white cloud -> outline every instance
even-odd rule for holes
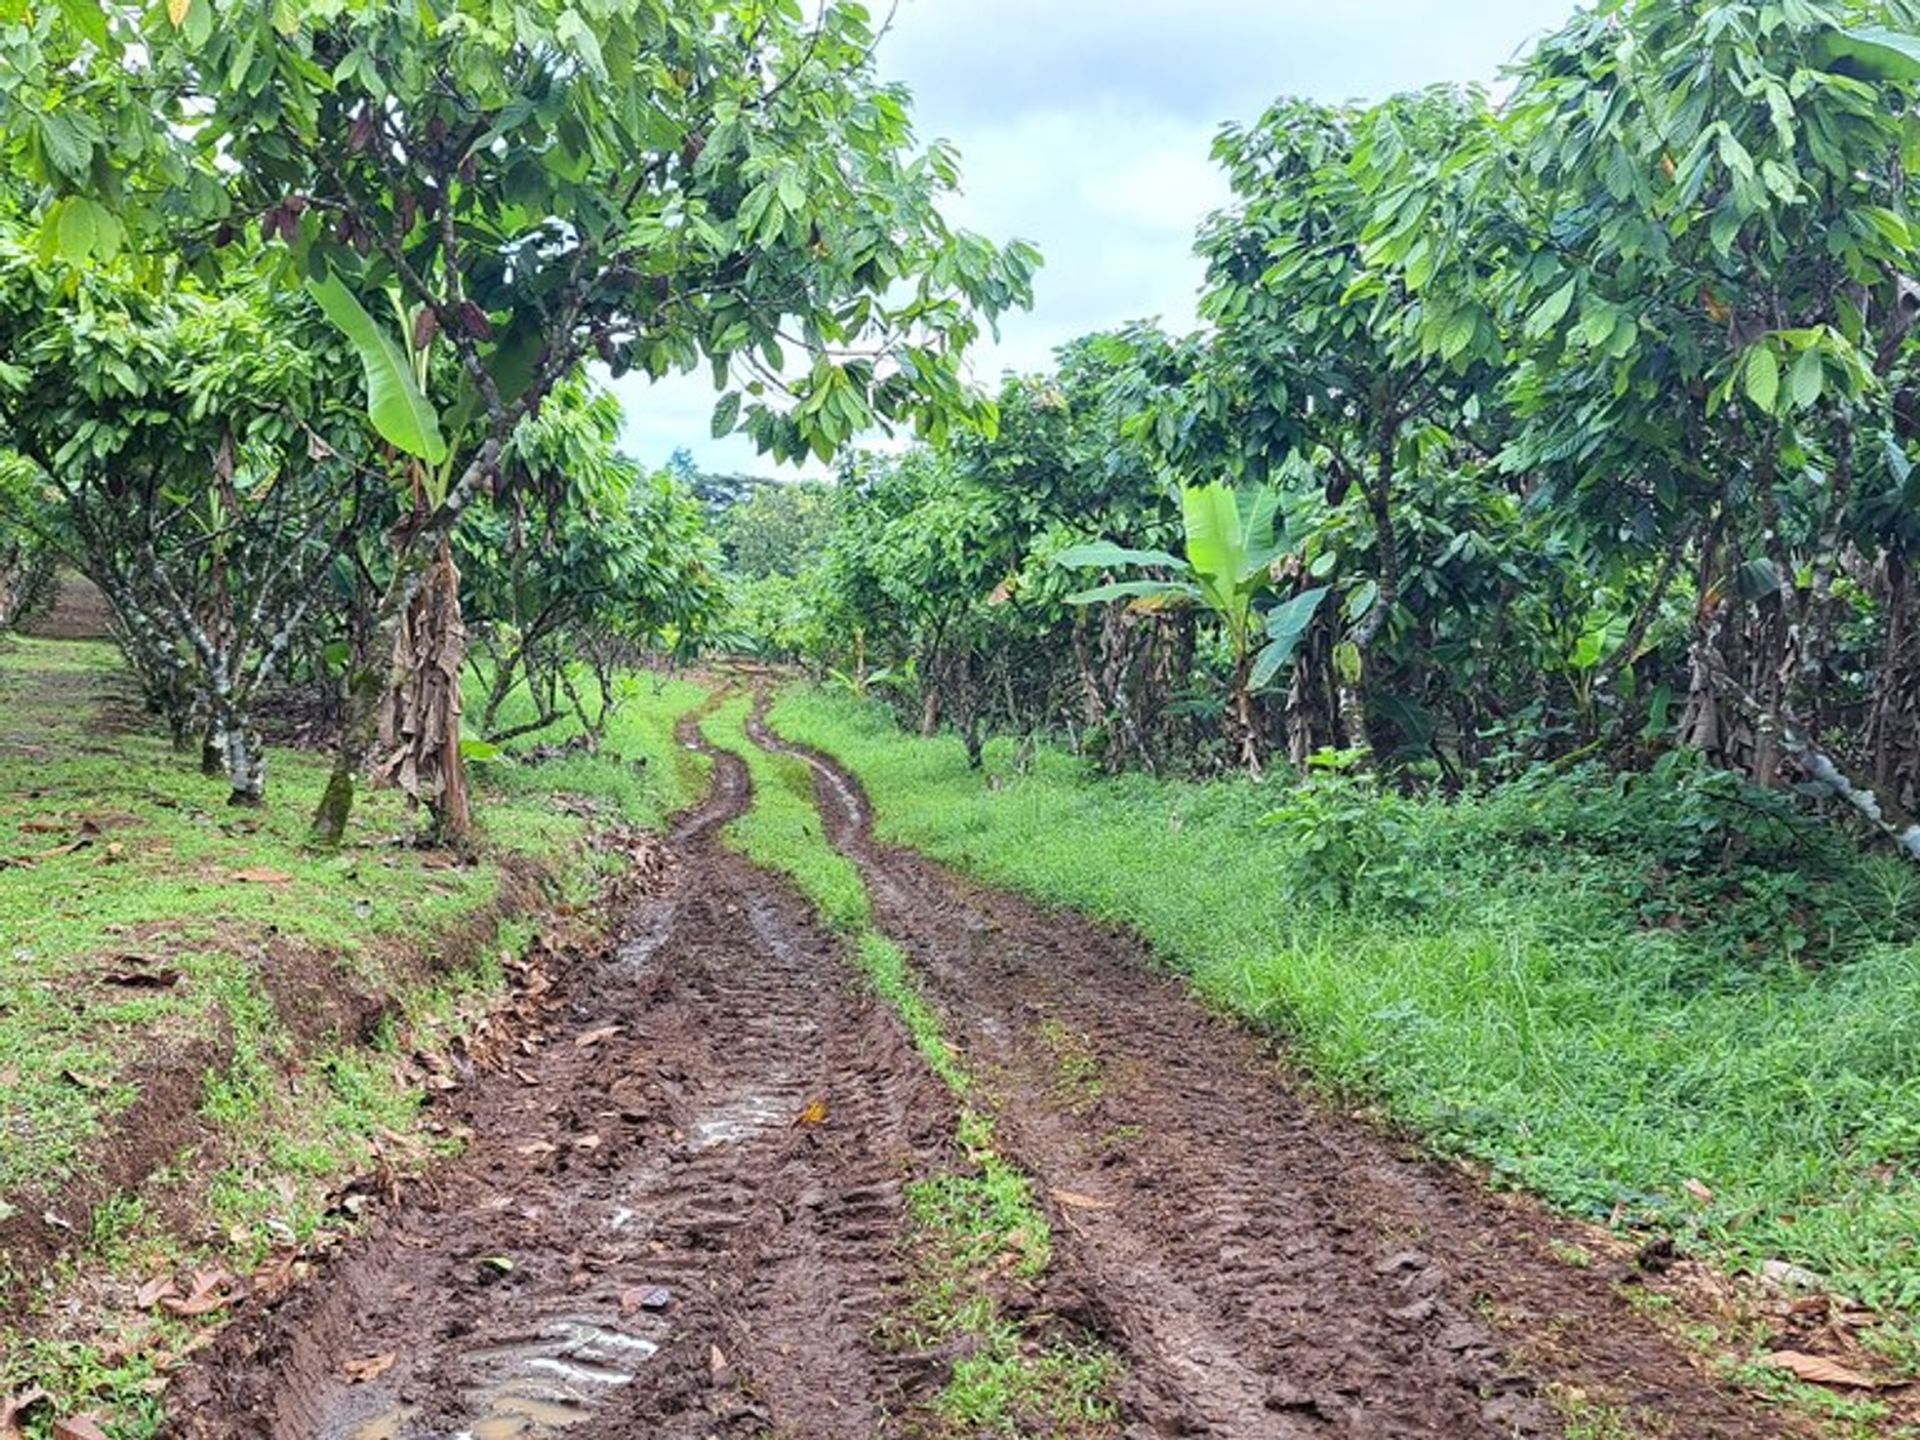
[[[1569,0],[1110,0],[904,0],[879,54],[882,71],[913,89],[921,136],[951,139],[960,149],[967,184],[950,209],[956,222],[994,237],[1033,239],[1047,255],[1032,313],[1004,318],[1000,343],[982,347],[973,358],[974,375],[991,381],[1004,368],[1041,369],[1055,346],[1084,333],[1154,316],[1175,330],[1190,327],[1201,268],[1190,252],[1195,228],[1228,194],[1208,155],[1213,134],[1224,120],[1252,120],[1278,95],[1304,95],[1329,101],[1372,97],[1439,82],[1491,82],[1522,46],[1572,13]],[[705,375],[654,385],[624,381],[629,449],[651,463],[683,445],[713,469],[770,470],[746,441],[709,439],[713,393]]]

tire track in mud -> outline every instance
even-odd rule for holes
[[[530,1048],[505,1072],[475,1077],[454,1100],[456,1117],[474,1132],[467,1150],[406,1194],[280,1306],[238,1319],[176,1387],[171,1433],[309,1440],[488,1439],[567,1434],[664,1440],[771,1434],[851,1440],[887,1434],[904,1393],[924,1383],[874,1338],[899,1282],[904,1181],[950,1151],[952,1101],[915,1056],[894,1014],[863,991],[840,949],[793,892],[718,846],[718,830],[747,807],[751,783],[739,758],[708,749],[716,767],[710,797],[671,834],[676,863],[657,892],[634,903],[613,946],[566,969]],[[681,740],[707,748],[690,722]]]
[[[1603,1272],[1578,1270],[1551,1257],[1555,1223],[1525,1203],[1506,1201],[1366,1124],[1302,1100],[1272,1049],[1243,1027],[1211,1014],[1134,939],[972,884],[916,854],[874,841],[871,808],[857,782],[833,760],[770,733],[761,704],[748,728],[757,743],[809,761],[827,834],[866,876],[878,925],[906,950],[951,1039],[991,1092],[1008,1155],[1038,1180],[1056,1229],[1056,1264],[1129,1369],[1122,1398],[1129,1437],[1536,1437],[1565,1433],[1551,1395],[1577,1392],[1628,1421],[1630,1434],[1706,1440],[1809,1434],[1809,1428],[1715,1382],[1704,1365],[1632,1308]]]

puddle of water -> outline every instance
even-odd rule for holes
[[[688,1134],[693,1147],[706,1149],[750,1139],[776,1127],[789,1117],[792,1107],[791,1099],[770,1095],[751,1095],[717,1110],[695,1123]]]
[[[645,902],[634,913],[646,915],[645,928],[617,948],[614,954],[614,964],[624,970],[644,971],[673,934],[677,904],[670,899]]]
[[[468,1427],[453,1433],[448,1440],[530,1440],[557,1435],[590,1419],[599,1403],[609,1394],[632,1381],[638,1366],[655,1354],[671,1329],[664,1320],[646,1321],[647,1333],[629,1333],[584,1318],[554,1320],[526,1339],[480,1351],[469,1357],[486,1378],[472,1394],[472,1409],[478,1416]],[[417,1406],[398,1406],[351,1431],[349,1440],[427,1440],[441,1433],[419,1428]]]
[[[385,1413],[351,1432],[351,1440],[401,1440],[407,1425],[414,1413],[410,1406]]]

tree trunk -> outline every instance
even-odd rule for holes
[[[264,746],[257,729],[247,717],[229,714],[223,722],[226,770],[231,788],[228,805],[245,808],[258,808],[264,804],[265,770]]]
[[[466,637],[458,597],[459,577],[446,533],[417,539],[413,548],[424,554],[430,545],[436,549],[407,591],[394,638],[392,675],[382,708],[379,741],[384,755],[376,769],[377,780],[398,785],[413,803],[426,806],[431,818],[430,833],[440,844],[463,845],[471,834],[471,803],[461,746],[461,682]]]

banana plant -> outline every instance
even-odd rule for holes
[[[1287,550],[1278,490],[1263,486],[1240,492],[1221,482],[1182,489],[1185,559],[1163,551],[1131,549],[1103,541],[1062,551],[1055,563],[1066,568],[1113,571],[1131,568],[1164,571],[1165,576],[1112,581],[1068,597],[1071,604],[1088,605],[1127,600],[1142,606],[1188,605],[1201,607],[1218,619],[1228,638],[1234,662],[1231,716],[1243,764],[1256,776],[1261,770],[1257,728],[1253,721],[1252,694],[1268,684],[1295,653],[1328,590],[1324,587],[1305,591],[1262,613],[1259,603],[1282,588],[1275,569]]]

